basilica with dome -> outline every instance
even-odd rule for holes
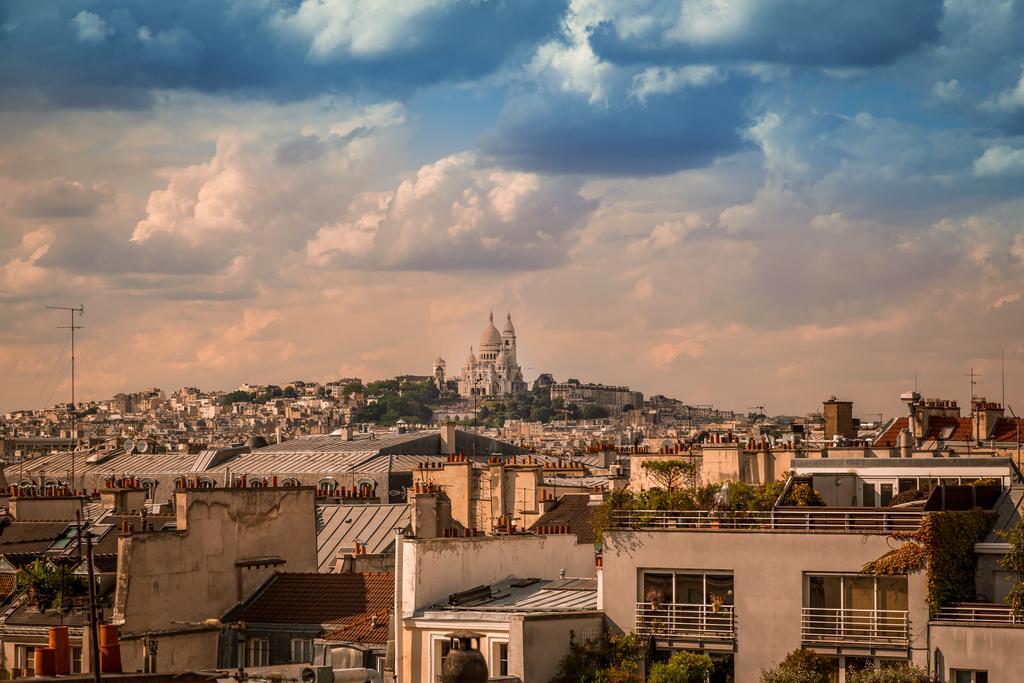
[[[459,394],[463,397],[482,396],[507,396],[525,393],[528,389],[517,360],[516,333],[509,313],[501,332],[494,326],[493,313],[491,313],[489,322],[482,332],[477,353],[470,347],[469,355],[458,377]]]

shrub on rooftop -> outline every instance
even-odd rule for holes
[[[797,649],[787,654],[775,669],[762,672],[761,683],[829,683],[834,669],[834,662],[827,657],[807,649]]]
[[[705,683],[711,675],[714,669],[714,663],[708,655],[681,651],[673,654],[667,662],[660,662],[652,665],[648,673],[647,683]]]
[[[897,665],[876,668],[871,666],[857,672],[848,673],[846,683],[928,683],[931,679],[925,670],[915,666],[901,663]]]

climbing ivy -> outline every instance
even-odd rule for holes
[[[975,575],[977,560],[973,545],[983,540],[990,530],[996,518],[996,513],[976,509],[968,511],[950,511],[936,512],[925,516],[919,528],[914,532],[894,535],[905,542],[902,546],[865,565],[861,573],[881,575],[894,575],[916,572],[925,567],[926,571],[929,608],[934,614],[945,603],[974,600],[975,594]]]
[[[1011,607],[1016,617],[1024,616],[1024,521],[1019,521],[1010,531],[1000,531],[999,534],[1010,546],[1009,552],[999,559],[999,566],[1013,575],[1014,582],[1004,601]]]

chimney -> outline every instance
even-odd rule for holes
[[[972,434],[975,441],[983,441],[990,438],[997,423],[1004,415],[1004,409],[1002,405],[998,403],[987,401],[984,397],[976,399],[973,403],[973,407]]]
[[[834,394],[828,401],[823,402],[823,410],[825,422],[824,436],[826,441],[832,441],[836,436],[848,439],[856,439],[857,433],[853,418],[853,402],[838,400]]]

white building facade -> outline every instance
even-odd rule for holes
[[[488,324],[482,332],[477,356],[472,348],[458,378],[459,394],[464,397],[481,396],[508,396],[525,393],[528,389],[517,360],[516,333],[509,313],[501,333],[494,325],[492,312]]]

